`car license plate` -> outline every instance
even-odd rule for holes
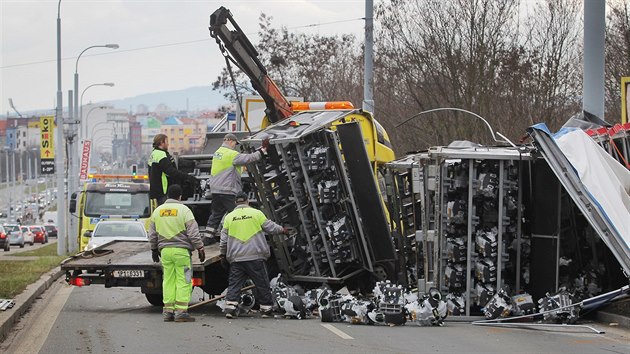
[[[114,270],[113,273],[113,277],[118,278],[144,278],[145,274],[143,270]]]

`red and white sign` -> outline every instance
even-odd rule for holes
[[[83,142],[83,146],[81,162],[80,169],[80,181],[86,181],[88,178],[88,173],[90,156],[91,144],[91,140],[84,140]]]

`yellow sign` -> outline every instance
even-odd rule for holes
[[[177,216],[177,209],[163,209],[161,210],[160,211],[160,216],[162,217],[166,217]]]
[[[54,131],[53,127],[54,123],[54,116],[41,116],[40,119],[40,157],[43,159],[55,159],[54,148],[54,144],[53,135]]]
[[[628,110],[630,107],[630,96],[628,95],[630,87],[630,77],[621,77],[621,99],[622,117],[621,121],[623,125],[624,124],[630,122],[630,113]]]

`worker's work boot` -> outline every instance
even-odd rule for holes
[[[174,320],[176,322],[195,322],[195,318],[189,315],[190,314],[186,311],[175,311]]]
[[[228,301],[226,301],[226,304],[224,308],[225,317],[229,319],[231,319],[236,318],[238,314],[237,311],[238,302]]]
[[[170,322],[174,321],[174,313],[171,309],[171,311],[166,310],[164,311],[163,312],[163,321],[166,322]]]
[[[272,306],[266,305],[260,305],[260,309],[261,317],[264,318],[273,318],[274,316]]]
[[[204,245],[209,245],[220,242],[220,231],[213,228],[208,228],[204,230],[202,239],[204,243]]]

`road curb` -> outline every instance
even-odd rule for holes
[[[39,280],[32,284],[29,284],[24,291],[15,297],[15,306],[11,309],[9,309],[0,313],[0,343],[7,337],[13,326],[19,319],[30,307],[34,300],[52,285],[56,280],[60,278],[63,273],[59,267],[58,267],[42,275]]]
[[[611,323],[616,323],[619,327],[623,327],[629,329],[630,329],[630,317],[620,315],[602,311],[597,311],[597,319],[598,321],[608,325]]]

